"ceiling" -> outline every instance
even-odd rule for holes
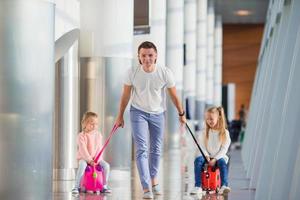
[[[216,12],[217,14],[221,14],[222,16],[223,23],[244,24],[258,24],[265,23],[266,15],[268,7],[269,1],[270,0],[215,0],[215,6]],[[234,13],[240,10],[250,11],[251,13],[252,14],[245,16],[239,16]]]

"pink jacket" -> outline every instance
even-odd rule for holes
[[[79,160],[83,159],[87,161],[87,162],[90,161],[95,158],[96,155],[100,150],[102,146],[102,135],[100,132],[96,131],[93,131],[89,133],[80,132],[77,137],[78,150],[77,153],[77,159]],[[99,160],[101,160],[101,156]]]

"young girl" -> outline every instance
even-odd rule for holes
[[[76,176],[75,185],[71,192],[74,194],[78,194],[80,191],[80,182],[83,175],[85,171],[87,164],[94,166],[95,165],[100,165],[103,167],[105,176],[105,182],[103,190],[99,192],[110,193],[111,191],[107,186],[110,168],[109,164],[100,158],[97,164],[93,161],[96,155],[100,150],[102,146],[102,137],[101,132],[97,131],[98,125],[98,117],[96,113],[92,112],[86,112],[83,116],[81,123],[82,128],[82,132],[79,133],[77,139],[78,149],[77,154],[77,158],[79,162],[79,165]]]
[[[211,166],[217,165],[220,169],[221,181],[221,188],[219,193],[227,193],[231,190],[228,186],[228,169],[227,165],[228,161],[228,157],[226,154],[228,150],[231,141],[230,139],[229,132],[227,129],[225,115],[222,107],[218,107],[214,106],[207,109],[205,115],[205,128],[202,132],[199,137],[199,142],[200,146],[209,162],[208,164]],[[202,194],[201,181],[201,172],[203,167],[205,163],[205,159],[201,156],[200,156],[195,159],[194,163],[195,183],[195,187],[190,194]]]

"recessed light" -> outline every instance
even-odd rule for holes
[[[238,10],[234,12],[235,15],[242,16],[248,16],[252,14],[252,12],[248,10],[244,10],[240,9],[242,10]]]

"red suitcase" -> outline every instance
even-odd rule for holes
[[[186,125],[197,146],[205,160],[206,163],[201,173],[202,189],[207,192],[218,192],[221,186],[221,182],[220,171],[218,167],[216,166],[212,167],[207,165],[208,161],[200,147],[200,146],[197,141],[191,130],[187,124],[186,122]]]
[[[218,192],[221,186],[221,184],[220,171],[218,167],[214,167],[209,166],[205,167],[201,174],[202,186],[202,188],[203,190],[208,192],[213,191]]]

